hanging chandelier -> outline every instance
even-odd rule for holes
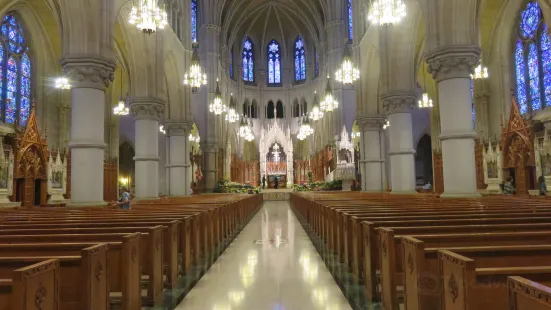
[[[60,77],[55,80],[55,88],[65,90],[71,89],[71,85],[68,78],[64,77]]]
[[[118,105],[113,108],[113,111],[114,115],[123,116],[128,115],[129,113],[129,108],[125,105],[125,101],[121,98],[118,103]]]
[[[489,77],[488,68],[482,66],[482,63],[481,63],[475,68],[474,73],[475,74],[471,74],[471,79],[475,80],[476,79],[486,79]]]
[[[242,118],[242,119],[239,130],[239,136],[250,142],[254,140],[254,134],[251,128],[245,118]]]
[[[418,100],[418,107],[421,108],[432,108],[433,106],[433,102],[428,95],[428,93],[423,93],[422,98],[423,99]]]
[[[195,137],[191,132],[188,138],[188,139],[190,142],[194,142],[199,143],[200,141],[200,137],[198,133]]]
[[[226,112],[227,111],[227,107],[223,104],[223,100],[219,85],[219,81],[217,78],[217,84],[214,98],[212,102],[209,106],[209,110],[210,112],[216,114],[214,115],[219,115]]]
[[[136,6],[134,2],[130,12],[129,23],[137,26],[142,32],[150,35],[151,34],[155,33],[157,28],[164,29],[168,24],[168,19],[166,11],[158,6],[157,0],[138,0],[140,6]]]
[[[239,120],[239,116],[236,110],[236,105],[232,98],[230,101],[230,104],[226,115],[224,119],[230,123],[234,123],[238,121]]]
[[[314,131],[310,124],[310,123],[307,117],[306,117],[300,122],[299,131],[296,137],[300,140],[304,140],[305,139],[312,134],[313,134]]]
[[[324,113],[323,112],[320,108],[318,104],[314,104],[310,113],[310,117],[313,121],[317,121],[323,118]]]
[[[390,123],[389,120],[386,120],[385,124],[383,126],[384,131],[385,130],[389,127],[390,127]]]
[[[123,116],[128,115],[129,113],[129,109],[126,105],[125,101],[122,96],[122,71],[121,69],[120,82],[120,88],[121,96],[119,99],[117,106],[114,107],[113,110],[114,115]]]
[[[375,24],[385,25],[394,24],[400,22],[400,20],[406,16],[406,6],[402,0],[375,0],[372,4],[368,14],[368,20]]]
[[[196,91],[200,87],[207,84],[207,77],[206,73],[204,73],[202,68],[200,62],[199,56],[197,51],[198,43],[194,41],[193,45],[193,52],[191,60],[191,64],[189,69],[187,73],[185,73],[184,78],[184,85],[188,85],[192,87],[192,91]]]
[[[164,129],[164,125],[160,125],[159,130],[162,134],[166,134],[166,130]]]
[[[337,108],[339,104],[338,103],[333,96],[332,91],[331,85],[330,84],[330,80],[329,75],[327,79],[327,84],[325,92],[323,99],[320,104],[320,108],[322,112],[331,112]]]
[[[360,75],[359,71],[353,64],[351,55],[349,47],[345,45],[344,49],[344,53],[342,62],[340,66],[337,70],[335,74],[336,80],[344,84],[351,84],[358,79],[359,79]]]
[[[353,139],[361,137],[360,136],[360,132],[354,132],[354,130],[351,134],[351,138]]]

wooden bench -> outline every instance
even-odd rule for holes
[[[43,261],[14,270],[7,276],[0,278],[0,309],[5,310],[15,310],[28,309],[27,304],[36,309],[60,310],[59,297],[59,261],[54,259]],[[88,310],[92,308],[87,307],[82,309]]]
[[[509,310],[551,310],[551,288],[540,283],[529,280],[521,277],[515,276],[511,277],[508,277],[509,297]]]

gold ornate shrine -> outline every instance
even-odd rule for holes
[[[534,146],[532,142],[534,139],[532,127],[529,122],[522,117],[517,102],[513,99],[511,106],[509,121],[505,128],[502,124],[501,143],[503,154],[503,161],[502,165],[505,176],[513,176],[517,193],[522,194],[527,194],[529,189],[535,188],[535,169]]]
[[[26,127],[23,132],[17,132],[13,141],[13,148],[15,156],[14,161],[14,192],[13,201],[21,202],[21,206],[26,207],[38,206],[46,204],[47,186],[47,178],[48,148],[46,140],[41,137],[36,121],[35,104],[33,103],[29,119]]]

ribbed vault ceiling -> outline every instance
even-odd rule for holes
[[[222,35],[225,40],[224,44],[230,46],[236,42],[241,42],[245,36],[249,36],[263,47],[273,39],[277,40],[285,47],[299,34],[306,40],[308,44],[313,42],[317,45],[323,38],[323,31],[325,11],[323,4],[324,0],[225,0],[221,15]]]

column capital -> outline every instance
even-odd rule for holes
[[[361,132],[372,131],[381,131],[385,123],[385,119],[383,115],[372,115],[374,116],[369,116],[357,117],[356,121],[361,131]]]
[[[116,68],[116,62],[110,59],[101,56],[81,55],[69,55],[64,57],[59,61],[66,75],[71,81],[74,88],[93,88],[101,90],[105,90],[114,79],[114,72]]]
[[[204,143],[206,144],[201,144],[200,146],[203,153],[213,153],[218,151],[219,147],[219,145],[215,143]]]
[[[167,121],[166,124],[167,136],[187,136],[191,131],[193,127],[193,122],[189,121]]]
[[[439,82],[450,79],[461,78],[469,78],[473,68],[478,64],[481,51],[480,47],[473,45],[469,45],[465,46],[447,46],[439,48],[428,53],[425,57],[428,64],[429,64],[428,71],[438,83]]]
[[[137,119],[143,119],[158,120],[164,115],[165,101],[161,99],[157,98],[145,98],[133,97],[129,99],[130,103],[130,110],[133,116]]]
[[[395,92],[393,93],[386,94],[382,96],[383,106],[385,110],[387,115],[399,113],[410,113],[412,109],[413,109],[415,105],[416,97],[413,92]]]

